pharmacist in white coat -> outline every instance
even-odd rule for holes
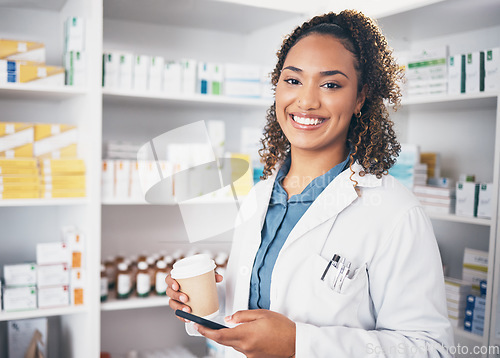
[[[226,308],[228,329],[212,330],[198,325],[201,334],[228,347],[226,356],[269,357],[447,357],[453,342],[451,325],[448,321],[441,261],[430,221],[411,192],[387,173],[400,149],[382,100],[398,103],[400,94],[397,82],[400,73],[385,40],[374,22],[354,10],[315,17],[296,29],[284,40],[272,78],[275,89],[275,103],[268,114],[263,143],[264,180],[255,186],[242,206],[226,273]],[[167,290],[172,308],[189,310],[186,294],[178,291],[178,284],[169,277]]]

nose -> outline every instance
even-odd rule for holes
[[[310,110],[319,108],[320,104],[319,88],[315,86],[303,84],[301,87],[298,98],[298,105],[301,109],[306,110]]]

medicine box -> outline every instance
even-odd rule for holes
[[[118,65],[119,69],[119,73],[118,88],[124,90],[131,90],[133,87],[133,81],[134,59],[134,55],[131,53],[123,53],[123,52],[119,54],[119,63]]]
[[[3,303],[4,311],[8,312],[28,310],[32,310],[37,308],[37,290],[35,286],[25,286],[23,287],[5,287],[3,295]]]
[[[71,305],[83,305],[85,301],[85,287],[86,281],[85,283],[86,277],[84,269],[71,269],[70,296],[70,301]]]
[[[39,288],[53,286],[69,285],[70,281],[70,269],[67,264],[56,264],[52,265],[38,265],[37,274],[37,287]]]
[[[456,214],[462,216],[468,216],[473,217],[477,216],[477,207],[479,191],[479,184],[471,182],[457,182],[456,187]]]
[[[163,57],[159,56],[151,56],[149,63],[148,86],[148,90],[154,92],[161,92],[163,88],[163,72],[165,65],[165,61]]]
[[[8,340],[8,358],[31,358],[48,357],[48,320],[47,318],[37,318],[33,319],[13,320],[7,322]],[[37,350],[39,353],[37,356],[28,354],[28,351],[34,354]]]
[[[116,52],[108,51],[103,54],[103,87],[110,89],[117,89],[119,86],[119,71],[120,55]]]
[[[35,124],[34,137],[34,156],[40,158],[52,158],[56,159],[60,158],[75,157],[77,156],[77,151],[78,131],[76,125],[64,124]]]
[[[486,298],[473,295],[468,295],[467,298],[466,305],[466,309],[471,310],[485,311],[486,307]]]
[[[169,61],[164,63],[163,80],[163,92],[170,94],[177,95],[181,93],[182,83],[182,64],[179,62],[173,61]]]
[[[38,289],[38,308],[47,308],[68,306],[70,301],[69,294],[69,286],[65,285],[65,286],[44,287]]]
[[[485,51],[485,91],[500,91],[500,48],[494,48]]]
[[[484,52],[480,51],[467,53],[466,58],[466,93],[477,93],[484,90],[485,67],[484,56]]]
[[[0,59],[16,60],[25,61],[30,61],[43,64],[46,60],[46,55],[45,46],[43,43],[28,41],[11,40],[5,39],[0,39]]]
[[[5,281],[5,285],[9,287],[18,286],[25,286],[36,285],[37,281],[37,269],[35,264],[17,264],[15,265],[4,265],[3,270],[4,277]]]
[[[60,176],[77,176],[84,175],[86,170],[85,167],[85,163],[83,159],[71,159],[47,159],[39,160],[40,168],[40,172],[45,176],[59,177]]]
[[[465,64],[466,60],[465,55],[461,54],[456,54],[458,55],[453,55],[448,58],[448,94],[454,94],[465,93],[465,84],[466,78],[465,69]]]
[[[480,183],[479,188],[477,215],[479,217],[488,218],[492,218],[492,203],[493,187],[493,183]]]
[[[221,95],[223,92],[224,72],[224,68],[222,65],[218,64],[210,63],[209,66],[209,76],[211,83],[211,90],[210,90],[212,95]]]
[[[488,252],[486,251],[478,250],[469,248],[465,248],[464,251],[463,266],[470,269],[474,269],[484,271],[486,272],[488,268]]]
[[[14,158],[27,157],[33,157],[34,128],[32,124],[11,122],[10,122],[0,122],[0,157]]]
[[[197,69],[197,61],[190,59],[185,59],[180,61],[181,65],[182,72],[181,76],[182,80],[181,87],[181,92],[185,94],[191,95],[196,93]]]
[[[149,73],[150,57],[145,55],[134,55],[134,63],[133,86],[133,90],[138,91],[142,91],[143,92],[147,90],[148,86]]]
[[[59,264],[64,263],[69,264],[69,252],[68,248],[66,244],[62,242],[53,242],[51,243],[38,243],[36,246],[36,260],[38,265],[44,265]]]
[[[65,75],[65,84],[69,86],[85,86],[86,82],[86,60],[84,52],[75,51],[71,51],[66,53],[64,59]]]
[[[76,51],[81,52],[85,50],[85,22],[83,18],[79,17],[70,17],[65,21],[64,28],[64,35],[65,39],[64,46],[64,51],[67,52]]]
[[[211,81],[209,73],[209,64],[205,62],[200,62],[198,63],[197,84],[197,92],[201,94],[211,94]]]
[[[16,83],[27,83],[40,85],[57,86],[63,86],[65,82],[65,71],[63,67],[57,66],[52,66],[23,61],[19,62],[16,62]]]

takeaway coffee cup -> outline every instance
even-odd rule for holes
[[[212,319],[218,315],[219,311],[219,304],[214,270],[216,266],[214,261],[206,254],[199,254],[185,258],[174,263],[171,273],[171,277],[177,281],[181,291],[188,296],[188,300],[185,304],[191,307],[191,313],[198,316],[208,319]],[[191,324],[186,324],[186,331],[191,335],[198,335]]]

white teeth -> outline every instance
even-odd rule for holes
[[[293,120],[300,124],[305,125],[317,125],[317,124],[322,122],[324,120],[316,118],[315,119],[311,118],[304,117],[292,116]]]

